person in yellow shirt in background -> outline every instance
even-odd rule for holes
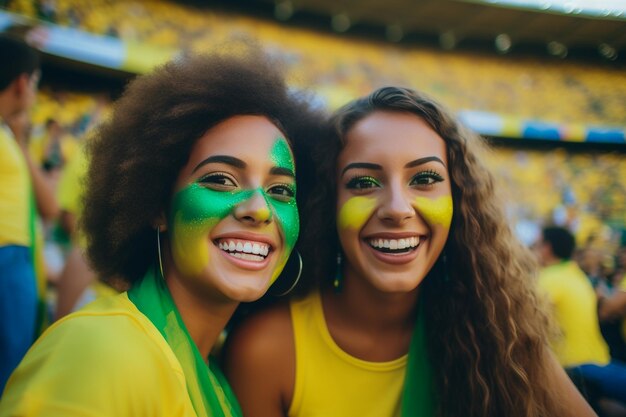
[[[28,122],[28,111],[34,102],[40,75],[38,52],[21,40],[8,35],[0,35],[0,122],[0,393],[10,374],[20,361],[34,340],[37,330],[38,308],[37,284],[35,275],[34,254],[36,222],[36,213],[47,219],[55,218],[58,210],[54,194],[43,173],[31,159],[26,149],[25,133]]]
[[[546,294],[552,304],[554,321],[559,326],[560,334],[553,342],[553,348],[561,365],[568,370],[569,375],[580,375],[584,380],[597,388],[601,397],[609,398],[626,404],[626,364],[610,359],[608,347],[601,334],[598,319],[596,295],[591,283],[585,274],[571,258],[575,248],[575,238],[566,228],[553,226],[543,228],[541,238],[536,247],[543,268],[540,273],[538,283],[540,290]]]

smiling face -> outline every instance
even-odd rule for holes
[[[171,251],[171,276],[176,277],[189,287],[237,301],[249,301],[260,298],[280,273],[286,262],[298,236],[299,223],[295,197],[295,165],[289,146],[281,131],[264,116],[235,116],[215,126],[197,141],[192,149],[188,163],[182,169],[177,180],[168,216],[169,244]]]
[[[382,292],[408,292],[416,289],[437,260],[446,242],[452,219],[453,208],[445,142],[428,124],[416,115],[400,112],[376,111],[356,123],[347,133],[345,147],[339,155],[337,176],[338,190],[337,223],[339,237],[346,258],[344,271],[347,279],[362,278]]]

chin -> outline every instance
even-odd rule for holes
[[[413,278],[412,280],[403,280],[399,281],[393,280],[382,282],[375,284],[376,288],[382,292],[389,293],[409,293],[415,290],[421,284],[421,280],[416,282]]]
[[[252,302],[257,300],[264,295],[269,287],[269,280],[263,280],[258,277],[255,277],[255,282],[250,285],[239,285],[235,282],[231,282],[227,291],[224,291],[226,296],[234,301],[243,302]],[[260,281],[264,281],[264,285],[260,285]]]

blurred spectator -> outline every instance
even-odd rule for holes
[[[612,292],[599,292],[599,319],[608,326],[618,327],[615,335],[611,354],[625,362],[626,360],[626,263],[626,246],[618,250],[616,268],[610,280],[614,286]]]
[[[10,374],[20,361],[35,338],[37,327],[38,297],[35,272],[36,210],[45,218],[56,218],[58,209],[53,192],[43,174],[29,156],[26,147],[29,126],[28,112],[34,101],[39,79],[39,57],[37,51],[22,41],[5,35],[0,35],[0,130],[0,391],[2,391]]]
[[[537,249],[540,261],[543,267],[539,277],[539,287],[547,296],[553,306],[553,316],[560,330],[560,335],[553,343],[553,347],[560,362],[566,369],[574,381],[580,384],[579,377],[587,385],[598,390],[599,396],[609,398],[626,404],[626,364],[610,359],[608,346],[602,337],[598,321],[596,295],[590,281],[582,270],[571,258],[575,248],[575,237],[564,227],[544,227]],[[587,399],[597,408],[597,402],[592,398]]]

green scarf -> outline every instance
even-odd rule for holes
[[[34,340],[42,334],[49,324],[49,319],[47,313],[46,294],[47,278],[45,272],[44,260],[42,259],[43,255],[40,248],[40,237],[37,232],[37,216],[36,201],[33,188],[31,184],[31,189],[29,193],[29,221],[30,249],[29,247],[31,257],[37,290],[37,309]]]
[[[184,372],[188,393],[197,416],[202,417],[241,417],[241,411],[234,395],[225,378],[212,359],[207,365],[189,334],[183,322],[163,279],[149,269],[145,277],[128,291],[128,297],[143,314],[150,320],[163,336],[179,361]]]
[[[408,361],[403,392],[401,412],[401,417],[434,417],[435,394],[432,386],[431,369],[427,351],[423,309],[420,310],[411,341]]]

